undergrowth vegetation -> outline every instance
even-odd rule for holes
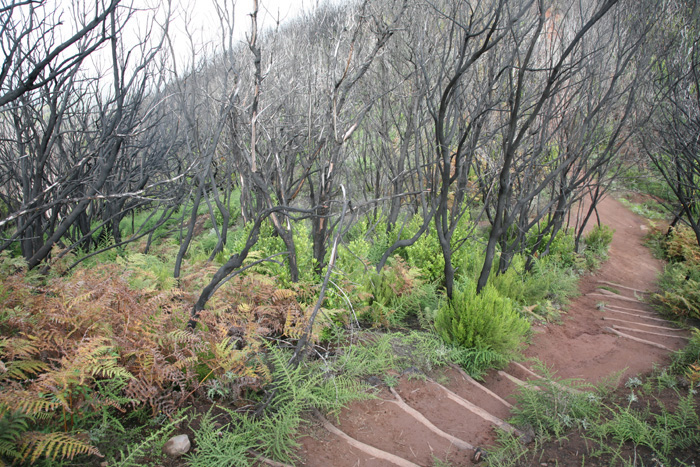
[[[576,277],[586,266],[585,254],[603,255],[612,233],[604,230],[588,236],[584,253],[573,252],[573,234],[562,231],[550,244],[550,254],[530,258],[518,254],[505,274],[493,273],[485,290],[477,296],[475,284],[484,255],[476,240],[462,241],[453,258],[458,266],[458,288],[452,301],[443,296],[440,279],[444,265],[434,231],[430,231],[411,246],[397,250],[380,273],[373,266],[389,243],[410,236],[421,226],[417,215],[405,228],[388,233],[384,225],[374,225],[374,235],[361,225],[348,234],[319,315],[311,330],[312,349],[299,366],[291,365],[288,351],[306,330],[319,289],[315,278],[308,228],[299,223],[294,233],[302,280],[292,283],[283,255],[272,261],[260,261],[285,251],[269,224],[263,226],[261,239],[248,256],[249,270],[226,281],[199,316],[196,328],[187,327],[196,294],[230,253],[242,247],[249,225],[231,230],[223,252],[207,263],[218,238],[205,228],[189,247],[188,260],[178,281],[171,276],[178,244],[170,234],[174,222],[162,224],[149,245],[146,240],[92,256],[74,268],[70,267],[81,252],[56,258],[47,277],[26,269],[22,260],[3,254],[0,261],[0,458],[6,463],[52,465],[68,462],[84,466],[102,458],[110,465],[156,465],[163,457],[160,448],[174,431],[186,429],[193,433],[196,447],[186,458],[191,465],[252,465],[257,456],[293,463],[298,433],[312,408],[333,413],[353,399],[372,397],[376,384],[391,386],[403,371],[422,376],[441,366],[455,363],[477,379],[489,368],[504,366],[523,346],[531,322],[557,319],[565,302],[576,290]],[[139,215],[129,220],[127,231],[139,231],[141,223],[154,222],[153,217]]]
[[[666,233],[656,227],[656,221],[667,219],[666,211],[654,197],[640,204],[623,201],[632,211],[651,220],[652,232],[648,238],[649,245],[668,262],[658,281],[662,291],[654,295],[652,301],[660,311],[684,322],[691,330],[691,337],[683,349],[672,354],[671,363],[667,368],[656,368],[650,376],[630,377],[620,388],[619,375],[614,375],[596,386],[573,379],[564,380],[551,373],[544,365],[536,363],[538,373],[545,376],[542,380],[532,381],[519,392],[511,423],[535,434],[535,443],[524,447],[517,437],[508,433],[500,433],[498,448],[489,454],[488,466],[537,465],[551,459],[564,448],[570,451],[566,458],[573,463],[577,458],[581,465],[637,466],[642,465],[695,466],[700,447],[700,331],[694,325],[700,317],[699,273],[700,269],[700,252],[693,231],[685,226],[677,226]],[[612,230],[604,226],[593,231],[584,240],[588,251],[604,253],[612,237]],[[651,182],[640,181],[638,186],[657,196],[668,196],[668,191]]]
[[[491,452],[487,462],[489,466],[510,466],[529,465],[551,458],[552,453],[561,452],[562,446],[570,442],[567,459],[572,462],[579,458],[582,466],[588,464],[617,466],[662,465],[690,466],[700,445],[700,432],[697,428],[700,421],[700,399],[696,388],[698,381],[688,381],[682,372],[678,373],[674,368],[681,369],[686,365],[673,366],[669,369],[657,370],[649,377],[631,377],[618,390],[620,375],[615,375],[594,386],[575,379],[560,379],[541,364],[536,364],[538,373],[545,375],[543,379],[531,382],[519,392],[511,423],[535,434],[535,442],[528,446],[523,445],[514,434],[500,433],[498,447]],[[676,353],[675,361],[683,360],[688,349]],[[575,456],[571,447],[576,446]]]
[[[458,285],[452,300],[445,300],[437,312],[435,322],[436,329],[446,342],[464,346],[468,348],[491,350],[507,355],[513,355],[524,341],[530,325],[516,312],[510,299],[502,296],[494,286],[489,285],[477,295],[475,283],[465,282]]]
[[[691,229],[682,226],[673,229],[669,235],[663,236],[657,234],[657,241],[669,262],[660,278],[659,284],[663,291],[654,297],[661,311],[669,312],[679,317],[688,317],[700,320],[700,249],[697,244],[694,234]]]

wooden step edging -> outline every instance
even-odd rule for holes
[[[620,337],[628,339],[656,347],[670,352],[674,351],[668,347],[658,343],[644,339],[635,337],[627,334],[625,334],[610,327],[605,327],[604,329],[605,331],[616,335]]]
[[[620,310],[632,312],[643,313],[651,315],[657,315],[659,314],[653,311],[644,310],[636,308],[623,307],[618,305],[607,304],[604,308],[612,308]]]
[[[616,325],[612,325],[612,328],[624,331],[629,331],[658,336],[670,338],[689,340],[689,338],[684,336],[664,334],[665,333],[659,333],[651,331],[642,330],[626,327]]]
[[[562,385],[554,381],[549,380],[551,384],[561,390],[569,392],[575,394],[581,394],[580,390]],[[523,365],[514,361],[510,363],[512,363],[527,373],[534,377],[538,379],[544,379],[544,378]]]
[[[357,440],[348,435],[333,425],[316,409],[313,410],[315,416],[326,430],[345,440],[348,444],[365,453],[396,465],[400,467],[420,467],[419,465],[402,458],[393,454],[374,447]]]
[[[609,292],[607,293],[590,293],[585,295],[587,296],[602,297],[611,299],[615,299],[625,301],[637,303],[644,303],[639,300],[627,297],[621,295],[615,294],[606,290],[602,289],[601,292]]]
[[[456,394],[444,386],[431,379],[427,380],[437,386],[445,392],[449,399],[465,408],[476,415],[506,431],[513,433],[519,436],[523,436],[523,433],[508,423],[469,401]]]
[[[600,318],[606,321],[613,321],[647,327],[663,330],[677,332],[683,332],[686,330],[679,328],[674,328],[665,326],[661,326],[643,323],[638,322],[613,318],[605,317]]]
[[[600,283],[608,285],[616,288],[620,288],[632,291],[638,293],[649,294],[653,293],[649,291],[645,291],[638,289],[626,286],[608,281],[604,280],[597,280],[598,283]]]
[[[620,311],[615,309],[607,309],[604,311],[623,314],[639,318],[651,320],[655,321],[660,322],[668,323],[668,320],[651,316],[641,315],[628,312],[624,311]]]
[[[534,390],[541,390],[541,388],[526,382],[504,371],[500,370],[497,373],[502,376],[519,386]]]
[[[391,386],[389,389],[396,399],[395,401],[388,401],[396,404],[403,410],[426,427],[431,431],[441,437],[447,440],[459,449],[468,450],[475,450],[475,447],[463,440],[443,431],[431,422],[417,410],[408,405],[394,389]]]
[[[503,404],[508,408],[512,408],[512,404],[507,401],[494,392],[489,389],[477,381],[469,375],[461,368],[455,364],[450,364],[450,366],[461,374],[464,379],[473,385],[485,392],[490,396]]]

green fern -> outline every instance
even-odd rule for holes
[[[18,443],[22,435],[29,430],[32,419],[21,412],[18,411],[14,412],[6,412],[0,419],[0,459],[8,459],[15,461],[22,459],[22,454],[18,447]]]
[[[558,438],[571,429],[579,428],[585,431],[596,425],[600,417],[602,409],[601,398],[595,386],[577,379],[564,379],[556,378],[548,368],[539,362],[534,363],[534,370],[544,377],[535,382],[536,386],[522,387],[516,397],[517,403],[513,409],[513,422],[520,426],[530,426],[539,434],[551,434]]]
[[[243,467],[251,465],[251,460],[247,452],[255,446],[255,440],[252,440],[250,434],[254,432],[251,428],[257,428],[253,419],[243,427],[236,429],[229,424],[220,427],[216,427],[216,420],[209,411],[200,418],[198,427],[194,432],[194,440],[197,447],[196,451],[187,455],[188,464],[192,467],[228,467],[233,465]],[[244,417],[240,417],[240,421],[249,421]],[[122,467],[132,467],[126,465]]]
[[[700,424],[700,420],[697,410],[697,404],[691,392],[687,396],[679,398],[676,410],[672,413],[659,401],[660,413],[654,415],[648,410],[636,410],[629,407],[621,407],[616,405],[610,408],[611,418],[596,428],[595,433],[601,438],[610,438],[620,445],[626,442],[631,442],[636,445],[645,446],[652,450],[664,463],[668,462],[668,456],[676,449],[686,449],[700,444],[700,432],[697,428]]]
[[[188,419],[185,411],[181,411],[173,416],[170,421],[152,433],[140,442],[127,446],[126,450],[120,450],[118,459],[110,459],[109,464],[112,467],[143,467],[143,458],[152,450],[156,447],[160,449],[176,426]]]
[[[337,411],[352,400],[371,398],[365,385],[346,375],[332,374],[318,362],[305,363],[295,366],[289,366],[290,352],[268,345],[267,361],[273,382],[269,388],[270,398],[264,415],[259,418],[229,410],[230,423],[216,431],[211,413],[202,417],[199,429],[195,431],[195,439],[198,449],[188,457],[191,466],[225,466],[232,465],[243,466],[252,465],[254,459],[248,454],[253,450],[265,457],[288,463],[294,463],[298,446],[297,438],[300,426],[304,423],[304,413],[314,408],[329,412]]]

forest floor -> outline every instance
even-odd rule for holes
[[[455,368],[441,369],[430,375],[397,374],[391,387],[379,384],[377,399],[353,403],[334,417],[328,419],[314,418],[307,426],[300,451],[301,465],[316,466],[386,466],[391,465],[452,466],[473,465],[477,448],[488,452],[496,441],[495,425],[511,429],[507,423],[519,386],[538,379],[534,359],[539,360],[559,378],[575,378],[595,385],[613,379],[620,392],[624,392],[624,382],[638,375],[649,375],[655,367],[669,365],[671,352],[683,348],[689,332],[676,329],[655,312],[644,297],[655,288],[656,277],[664,265],[642,244],[649,227],[645,220],[629,211],[618,201],[608,197],[599,206],[600,221],[616,230],[607,261],[595,274],[582,277],[579,284],[580,296],[571,301],[560,323],[534,326],[531,342],[520,361],[512,363],[502,371],[490,371],[479,385]],[[564,441],[538,442],[534,453],[517,465],[607,465],[606,461],[590,459],[591,447],[585,438],[573,435]]]

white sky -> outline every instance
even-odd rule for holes
[[[208,38],[217,30],[219,21],[214,5],[214,0],[173,0],[174,26],[176,34],[184,33],[184,21],[186,17],[190,18],[189,27],[203,36],[203,38]],[[273,26],[278,17],[282,23],[297,16],[302,11],[317,6],[318,0],[259,0],[258,26],[261,30]],[[253,0],[228,0],[228,3],[235,3],[235,29],[241,40],[250,30],[250,14],[253,8]]]
[[[192,34],[197,52],[206,54],[212,51],[212,46],[219,46],[221,40],[219,19],[216,12],[215,3],[222,4],[235,5],[235,13],[234,38],[242,41],[250,34],[251,24],[250,14],[253,8],[253,0],[170,0],[172,12],[169,33],[180,70],[191,55],[191,47],[186,31]],[[260,31],[275,26],[278,17],[281,25],[298,16],[301,12],[310,10],[325,2],[340,2],[349,0],[259,0],[258,27]],[[138,37],[142,37],[148,32],[149,18],[156,14],[158,18],[164,18],[167,10],[167,0],[121,0],[121,7],[133,6],[137,11],[122,34],[122,38],[127,46],[136,43]],[[74,19],[75,10],[93,12],[88,14],[87,22],[94,16],[94,0],[48,0],[47,6],[60,12],[64,23],[57,31],[60,37],[66,37],[78,28]],[[102,52],[93,55],[86,66],[104,70],[104,65],[109,66],[109,55],[104,53],[104,47]],[[152,30],[152,41],[160,35],[160,31]],[[108,4],[110,0],[100,0]]]

